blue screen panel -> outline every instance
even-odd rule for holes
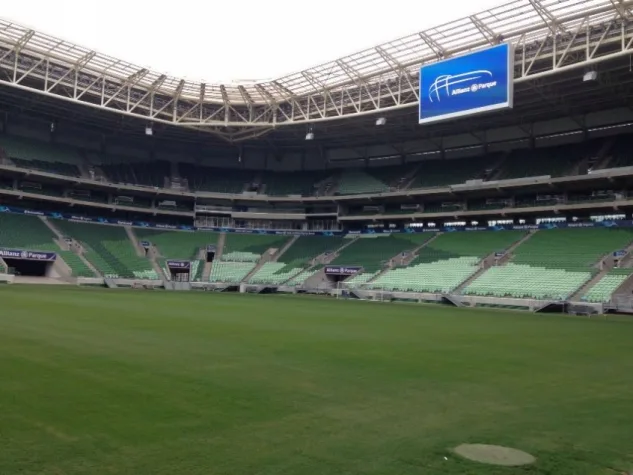
[[[419,123],[422,124],[470,115],[476,113],[512,107],[513,93],[513,62],[512,45],[502,44],[487,49],[424,66],[420,70],[420,86]]]

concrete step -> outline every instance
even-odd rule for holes
[[[604,269],[595,275],[584,284],[571,296],[569,300],[576,301],[574,300],[579,300],[592,288],[608,273],[610,269]]]
[[[141,257],[145,257],[145,253],[144,249],[140,245],[132,227],[128,226],[124,226],[124,228],[136,252],[137,256]]]
[[[272,262],[277,262],[284,253],[298,240],[299,236],[293,236],[292,238],[288,240],[284,246],[279,250],[277,252],[274,256],[272,260]]]

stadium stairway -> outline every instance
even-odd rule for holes
[[[612,279],[612,275],[622,276],[619,282],[614,283],[618,285],[615,288],[611,287],[614,295],[622,285],[628,280],[629,274],[633,273],[633,261],[631,260],[633,249],[633,242],[624,249],[626,253],[624,257],[620,259],[618,268],[615,268],[614,256],[610,253],[603,257],[597,265],[601,270],[593,278],[588,281],[576,292],[569,299],[573,301],[585,301],[594,294],[604,292],[607,290],[605,282]]]
[[[50,229],[52,233],[56,235],[59,240],[63,242],[64,241],[64,237],[62,233],[56,228],[55,228],[49,220],[44,216],[39,216],[39,219]]]
[[[311,261],[311,265],[282,284],[285,285],[295,286],[314,282],[321,281],[325,281],[325,272],[323,266],[328,264],[338,257],[343,250],[354,243],[359,237],[355,236],[350,238],[346,238],[347,242],[333,252],[320,254]]]
[[[441,232],[438,232],[430,236],[429,234],[430,238],[415,248],[405,257],[401,257],[400,255],[394,256],[391,260],[394,264],[384,268],[381,270],[368,280],[364,283],[370,284],[390,270],[391,270],[396,266],[405,267],[418,256],[418,252],[430,244],[442,234]]]
[[[461,294],[463,290],[476,280],[496,263],[498,265],[502,265],[510,260],[513,252],[516,248],[532,237],[537,230],[531,230],[506,249],[503,257],[497,260],[494,252],[482,260],[479,270],[470,276],[454,289],[453,294]]]
[[[319,282],[325,279],[325,274],[323,266],[328,264],[338,256],[342,250],[354,243],[359,238],[356,236],[344,239],[342,241],[348,241],[332,252],[320,254],[311,260],[309,266],[280,284],[294,287],[314,281]]]
[[[70,266],[72,268],[79,270],[83,270],[83,277],[101,277],[101,274],[84,255],[84,250],[80,243],[73,241],[72,245],[67,244],[63,235],[47,217],[41,216],[38,218],[58,237],[55,241],[62,250],[62,257]]]
[[[152,266],[152,267],[159,277],[160,279],[165,280],[171,280],[167,274],[163,269],[158,263],[155,257],[150,257],[149,260]]]
[[[614,263],[612,252],[630,246],[633,240],[633,234],[628,230],[596,229],[554,229],[533,234],[529,240],[515,250],[509,262],[491,268],[463,290],[463,294],[502,297],[565,300],[575,295],[601,271],[610,269]]]
[[[10,248],[57,252],[58,258],[53,265],[53,271],[57,273],[58,278],[70,282],[69,278],[84,277],[95,277],[91,270],[81,262],[74,253],[67,251],[68,247],[64,240],[58,239],[58,234],[47,225],[46,221],[37,216],[2,214],[0,218],[0,245]]]
[[[145,257],[145,253],[143,249],[140,244],[140,242],[134,232],[131,226],[124,226],[125,231],[127,235],[131,242],[131,244],[135,250],[138,257]]]
[[[596,274],[578,289],[574,294],[570,296],[569,301],[575,301],[579,300],[585,295],[599,282],[608,274],[610,270],[609,268],[605,268]]]
[[[130,247],[130,240],[124,229],[118,226],[57,220],[54,224],[66,235],[71,237],[75,240],[82,243],[86,257],[105,277],[155,280],[159,279],[147,258],[138,256],[133,247]]]
[[[277,251],[271,260],[271,262],[277,262],[290,247],[298,240],[299,236],[296,235],[291,238],[282,248]]]
[[[633,273],[626,278],[611,294],[611,299],[615,299],[619,297],[621,298],[625,298],[629,301],[633,295]]]
[[[218,239],[216,246],[216,252],[214,258],[215,261],[220,261],[224,248],[226,241],[226,234],[227,233],[223,232],[219,234]],[[202,277],[202,282],[209,282],[212,270],[213,262],[205,262]]]
[[[259,260],[254,268],[240,281],[244,283],[249,282],[250,279],[257,274],[264,265],[265,264],[271,262],[276,262],[280,254],[284,252],[288,249],[289,245],[287,242],[283,247],[276,252],[272,252],[272,249],[270,249],[266,252],[264,252]],[[288,243],[296,241],[297,236],[294,236]]]

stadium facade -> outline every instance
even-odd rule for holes
[[[633,215],[631,196],[633,125],[633,26],[630,0],[553,1],[517,0],[497,8],[272,81],[239,85],[196,84],[148,70],[4,21],[0,21],[0,167],[0,246],[9,258],[0,257],[0,267],[91,282],[142,281],[168,286],[253,290],[349,290],[359,297],[450,301],[459,305],[512,305],[534,309],[575,302],[598,309],[629,305]],[[55,253],[59,262],[25,257],[26,268],[14,253]]]

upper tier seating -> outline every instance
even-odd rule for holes
[[[611,159],[608,163],[606,168],[613,168],[633,166],[633,134],[618,136],[611,150]]]
[[[0,135],[0,148],[4,149],[7,156],[19,167],[32,169],[50,173],[76,177],[80,177],[80,171],[78,165],[82,160],[75,149],[64,146],[4,135]]]
[[[254,172],[236,169],[220,169],[186,163],[179,163],[178,166],[180,175],[188,180],[190,188],[199,191],[239,194],[245,191],[246,186],[252,183],[256,177]]]
[[[465,290],[465,294],[488,295],[500,297],[506,296],[520,298],[557,299],[565,299],[570,296],[597,272],[595,265],[604,255],[626,247],[633,239],[633,232],[626,230],[596,229],[556,229],[536,233],[514,250],[511,264],[491,268],[469,285]]]
[[[480,260],[495,252],[500,252],[508,248],[525,234],[518,231],[505,231],[503,232],[454,232],[441,235],[420,250],[417,256],[407,267],[388,271],[369,284],[370,288],[389,290],[425,292],[449,292],[453,290],[478,270]]]
[[[405,188],[407,184],[411,179],[418,165],[414,164],[408,164],[410,165],[399,166],[377,167],[370,167],[363,170],[377,179],[386,184],[391,191],[393,191]]]
[[[380,180],[362,170],[352,170],[350,171],[343,171],[339,177],[337,193],[341,195],[368,193],[379,193],[389,191],[389,186]]]
[[[549,175],[553,177],[559,177],[571,173],[573,168],[583,157],[595,152],[595,143],[591,147],[587,144],[575,144],[565,146],[519,150],[512,152],[502,165],[500,173],[496,178],[500,180]]]
[[[331,173],[320,171],[303,171],[299,172],[264,172],[262,175],[262,182],[265,186],[264,190],[264,194],[272,196],[281,196],[292,195],[311,196],[315,195],[317,184],[326,178]]]
[[[81,242],[86,252],[85,256],[105,277],[116,278],[132,278],[158,280],[159,276],[153,269],[149,260],[143,257],[138,256],[123,227],[71,222],[72,221],[55,220],[55,226],[67,236]]]
[[[111,182],[116,183],[141,185],[152,187],[165,187],[165,178],[171,175],[171,166],[169,162],[161,160],[154,160],[146,162],[126,161],[121,157],[108,157],[102,161],[100,166],[103,171]]]
[[[160,255],[168,259],[185,260],[192,260],[197,259],[200,249],[206,249],[206,245],[213,245],[217,244],[219,234],[215,233],[201,232],[168,231],[144,229],[136,229],[135,233],[139,241],[147,241],[153,244],[158,250]]]
[[[457,159],[440,159],[424,160],[419,163],[419,168],[411,185],[410,189],[439,187],[463,183],[468,180],[473,179],[482,178],[486,169],[494,164],[498,157],[491,155],[492,156],[463,158]]]
[[[599,303],[608,302],[611,298],[612,294],[618,289],[622,283],[628,279],[633,272],[633,269],[629,268],[615,268],[611,270],[586,293],[582,298],[582,300],[590,302]]]
[[[421,245],[429,239],[432,235],[419,233],[421,234],[381,235],[373,237],[361,237],[341,251],[337,257],[329,264],[333,265],[362,266],[365,273],[374,273],[380,271],[388,261],[405,251],[410,251]]]
[[[281,249],[291,238],[286,236],[249,234],[227,233],[223,251],[221,258],[222,261],[242,262],[257,262],[268,249]]]

